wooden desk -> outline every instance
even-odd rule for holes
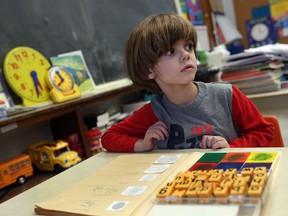
[[[1,204],[0,209],[1,216],[19,215],[24,216],[29,216],[34,215],[34,204],[48,200],[82,180],[96,171],[120,154],[104,152],[93,156],[74,167],[64,172],[59,174],[13,198]],[[261,216],[268,216],[273,215],[282,216],[286,216],[288,212],[288,206],[286,200],[288,200],[288,188],[286,185],[288,181],[287,169],[288,159],[288,148],[244,148],[246,149],[236,148],[228,150],[231,151],[270,151],[281,151],[280,159],[275,170],[273,182],[270,191],[271,196],[266,200],[266,204],[263,208]],[[204,152],[210,151],[207,150],[196,149],[191,151]],[[167,152],[172,152],[165,150],[161,151],[153,151],[158,153],[163,151],[163,155]],[[188,150],[174,151],[176,153],[183,153]],[[223,149],[218,152],[227,152],[228,149]],[[147,154],[153,154],[153,152]]]

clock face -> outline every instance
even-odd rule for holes
[[[27,47],[18,47],[11,50],[6,56],[4,60],[4,74],[7,81],[9,85],[15,93],[23,99],[23,104],[28,106],[49,100],[50,96],[49,89],[45,81],[45,77],[48,71],[51,66],[49,62],[42,54],[35,50],[31,48]]]
[[[74,81],[71,75],[68,71],[63,68],[59,67],[52,67],[49,72],[49,81],[53,86],[53,87],[62,92],[65,94],[65,93],[69,93],[74,87]]]
[[[251,34],[252,38],[256,41],[261,41],[265,40],[268,36],[269,34],[269,30],[268,26],[262,23],[258,23],[253,26],[251,30]]]

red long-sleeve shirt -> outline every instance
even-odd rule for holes
[[[273,125],[265,121],[263,117],[256,107],[241,91],[232,85],[232,109],[231,113],[227,113],[227,115],[231,115],[232,123],[238,132],[238,137],[232,140],[228,140],[230,147],[267,147],[272,142],[273,136]],[[132,114],[132,115],[121,122],[112,126],[106,131],[102,137],[102,145],[107,151],[120,152],[134,152],[134,148],[135,142],[139,139],[143,139],[148,128],[155,123],[160,120],[156,115],[150,102]]]

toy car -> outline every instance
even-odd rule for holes
[[[55,173],[59,173],[66,169],[67,169],[79,163],[81,160],[76,151],[74,151],[70,150],[68,143],[60,140],[54,142],[44,141],[40,142],[29,146],[28,153],[31,159],[33,165],[36,170],[50,171],[54,171]]]

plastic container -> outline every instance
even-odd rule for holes
[[[93,155],[97,153],[102,151],[101,138],[101,134],[102,134],[100,130],[98,129],[94,129],[86,131],[86,133],[88,140],[89,145]]]

